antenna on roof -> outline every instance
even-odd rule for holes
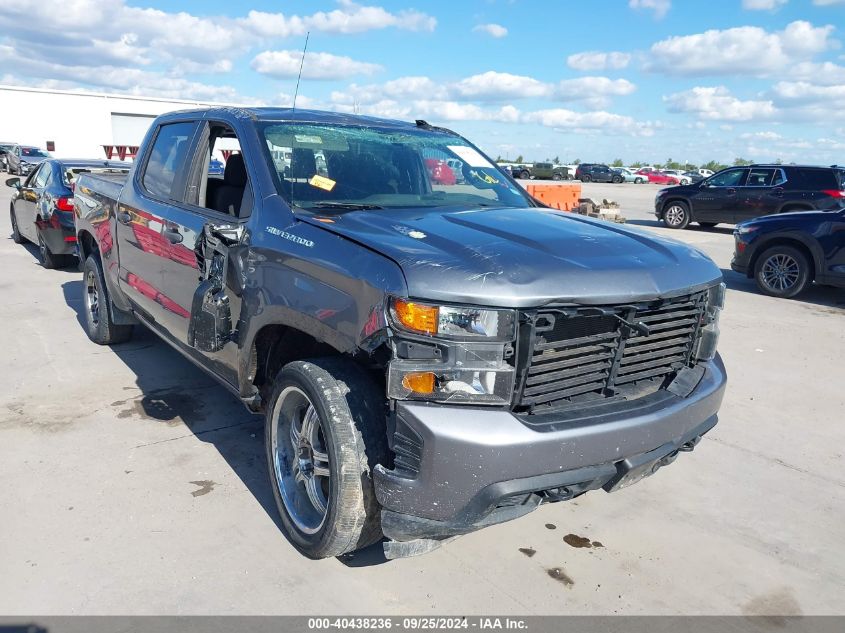
[[[296,112],[295,111],[297,97],[304,64],[304,61],[307,49],[309,37],[310,37],[310,31],[306,33],[306,38],[304,46],[296,85],[295,92],[293,100],[292,111]]]
[[[306,39],[304,44],[300,66],[292,105],[291,118],[295,124],[295,113],[296,103],[305,57],[307,50],[308,41],[310,36],[310,31],[306,33]],[[294,196],[296,178],[295,180],[294,162],[296,152],[294,147],[291,147],[290,174],[290,184],[291,188],[290,201],[291,205],[295,205],[295,194]]]

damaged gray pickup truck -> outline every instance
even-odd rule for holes
[[[524,515],[542,504],[571,499],[590,490],[616,491],[642,479],[694,447],[716,423],[727,376],[716,349],[725,290],[719,268],[695,249],[630,229],[544,208],[462,136],[422,121],[411,123],[304,110],[219,108],[166,114],[152,124],[129,176],[82,175],[75,191],[75,219],[83,273],[88,335],[98,344],[127,341],[136,323],[145,325],[240,397],[250,410],[265,415],[267,465],[284,532],[301,553],[314,558],[337,556],[385,539],[388,558],[422,553],[455,536]],[[209,162],[222,150],[227,159],[223,178],[208,175]],[[444,176],[443,164],[459,165],[456,178]],[[273,161],[279,152],[290,153],[289,165]]]

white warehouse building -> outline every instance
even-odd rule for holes
[[[0,142],[12,142],[49,149],[54,156],[62,158],[106,158],[104,146],[127,147],[140,145],[149,126],[156,116],[168,112],[199,107],[234,105],[217,103],[77,91],[33,88],[0,85]],[[112,159],[118,159],[116,149]]]

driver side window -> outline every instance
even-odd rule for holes
[[[708,182],[709,185],[717,187],[732,187],[739,186],[743,179],[746,170],[742,169],[732,169],[718,174],[711,178]]]

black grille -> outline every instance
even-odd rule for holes
[[[639,393],[638,387],[647,382],[656,390],[667,376],[689,364],[692,346],[705,305],[705,292],[652,304],[546,311],[530,315],[529,353],[524,356],[527,367],[517,404],[522,409],[563,405],[575,402],[597,401]],[[626,325],[625,321],[647,326],[648,334]]]

